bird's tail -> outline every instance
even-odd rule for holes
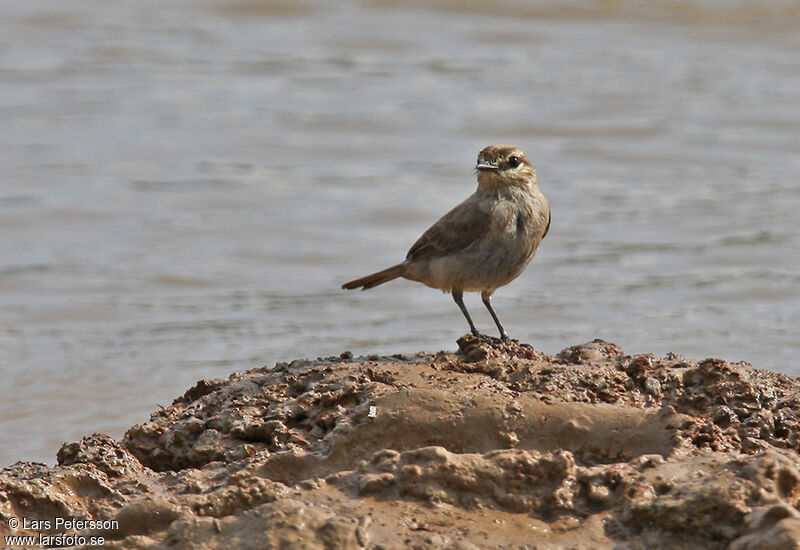
[[[342,285],[342,289],[353,289],[361,287],[362,291],[379,285],[400,277],[404,275],[405,271],[405,264],[398,264],[383,270],[346,283]]]

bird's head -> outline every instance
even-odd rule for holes
[[[490,145],[482,150],[478,156],[476,168],[478,177],[479,187],[488,189],[513,185],[531,185],[536,183],[536,173],[524,153],[514,146],[504,145]]]

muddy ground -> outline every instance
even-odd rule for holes
[[[61,447],[56,467],[21,462],[0,471],[0,535],[38,534],[104,538],[103,549],[427,548],[746,549],[800,549],[800,441],[800,382],[794,378],[720,360],[688,361],[679,356],[627,355],[616,345],[600,341],[572,347],[550,357],[522,343],[460,338],[458,352],[386,357],[339,357],[295,361],[233,374],[227,379],[200,381],[169,407],[153,413],[149,421],[131,428],[120,442],[98,433]],[[114,520],[103,525],[70,530],[55,525],[55,518]]]

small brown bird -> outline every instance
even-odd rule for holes
[[[463,302],[463,291],[481,292],[482,299],[498,328],[502,339],[509,339],[489,300],[496,289],[507,284],[521,274],[534,255],[538,246],[549,230],[550,222],[550,208],[547,200],[538,188],[535,171],[526,156],[516,147],[504,145],[490,145],[479,153],[476,166],[478,183],[477,191],[441,218],[422,235],[411,248],[403,262],[389,268],[344,284],[343,289],[369,289],[399,277],[423,283],[428,286],[450,292],[466,319],[473,335],[480,336]]]

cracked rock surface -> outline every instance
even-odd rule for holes
[[[65,534],[65,530],[43,526],[54,517],[114,521],[111,525],[68,532],[80,536],[104,536],[103,548],[130,549],[316,548],[325,549],[463,548],[766,549],[800,549],[800,440],[800,382],[794,378],[716,359],[689,361],[679,356],[627,355],[616,345],[598,340],[549,356],[519,342],[461,337],[458,352],[354,358],[349,354],[317,360],[299,360],[232,374],[228,379],[202,380],[146,422],[130,428],[120,442],[98,433],[61,447],[55,467],[21,462],[0,471],[0,534]],[[39,521],[36,527],[11,529],[15,517]]]

